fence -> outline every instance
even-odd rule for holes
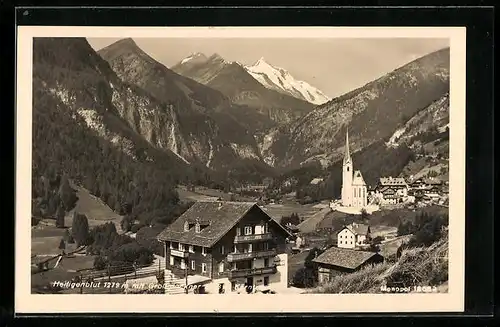
[[[139,265],[130,265],[126,264],[120,265],[110,265],[105,269],[101,270],[89,269],[78,271],[79,275],[76,281],[81,283],[80,294],[85,294],[124,293],[127,286],[123,284],[130,279],[137,279],[146,277],[157,276],[163,272],[160,260],[157,265],[153,264]],[[91,287],[86,287],[86,283]]]

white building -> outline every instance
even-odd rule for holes
[[[404,178],[382,177],[379,181],[376,187],[376,193],[380,200],[381,204],[395,204],[405,202],[408,200],[408,193],[409,187]]]
[[[337,246],[340,248],[348,248],[352,249],[363,245],[367,243],[371,238],[370,233],[371,235],[370,227],[365,224],[353,223],[343,227],[337,234]]]
[[[367,187],[365,182],[360,171],[359,170],[353,171],[353,162],[350,153],[349,148],[348,131],[346,134],[346,142],[345,153],[343,161],[342,186],[342,190],[341,197],[342,206],[349,207],[365,207],[367,204]]]

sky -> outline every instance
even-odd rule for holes
[[[319,38],[271,38],[133,38],[137,45],[152,57],[166,66],[171,67],[189,55],[196,52],[204,53],[207,57],[214,53],[218,54],[228,61],[237,61],[245,65],[251,65],[262,57],[271,65],[285,69],[296,79],[305,81],[323,92],[330,97],[336,97],[362,86],[411,61],[427,54],[449,46],[449,39],[425,38]],[[115,42],[117,38],[86,38],[90,44],[96,51]]]

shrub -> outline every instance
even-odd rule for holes
[[[93,265],[94,269],[98,270],[102,270],[106,268],[107,263],[104,257],[103,257],[99,255],[95,257]]]
[[[161,227],[155,227],[153,228],[149,227],[142,227],[137,233],[135,238],[138,244],[145,247],[150,250],[154,253],[163,257],[164,253],[164,248],[163,244],[158,241],[155,237],[164,229]]]
[[[91,242],[89,245],[89,252],[99,254],[109,250],[113,247],[116,241],[115,239],[118,237],[115,224],[111,222],[109,222],[101,225],[96,226],[91,230],[90,234]]]
[[[381,244],[382,242],[382,240],[383,242],[385,238],[382,236],[376,236],[376,237],[372,239],[371,243],[374,244]]]
[[[132,226],[131,219],[129,216],[124,216],[121,221],[120,224],[121,227],[124,232],[128,232],[130,231]]]
[[[139,230],[140,229],[144,226],[140,224],[135,224],[137,225],[133,225],[130,230],[133,233],[137,233]]]
[[[111,262],[127,262],[132,263],[137,262],[137,264],[142,265],[149,264],[153,262],[154,257],[152,251],[142,246],[135,242],[133,242],[122,245],[110,254],[109,258]]]
[[[378,244],[371,243],[368,249],[368,251],[377,253],[380,252],[380,248]]]
[[[281,222],[280,220],[281,225],[285,226],[286,225],[289,223],[293,224],[294,225],[299,225],[301,221],[301,220],[298,214],[297,213],[293,213],[289,216],[286,216],[282,217]]]

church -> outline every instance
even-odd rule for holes
[[[343,161],[342,180],[341,200],[342,206],[347,207],[359,207],[361,208],[367,206],[367,187],[360,170],[353,171],[353,162],[350,154],[349,147],[348,130],[346,133],[346,141],[345,152]]]

